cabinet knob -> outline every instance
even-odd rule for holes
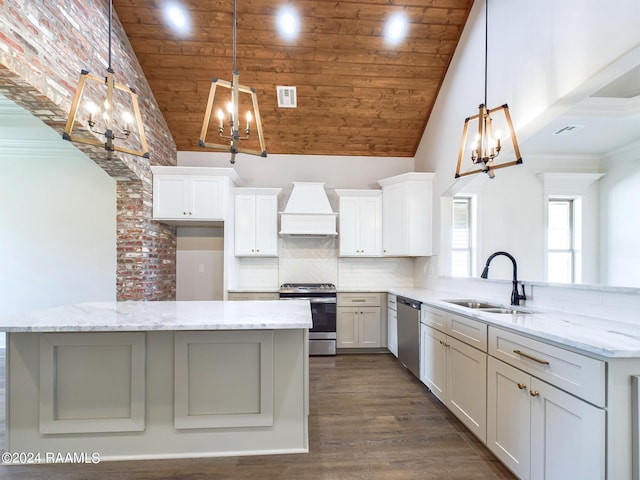
[[[527,388],[526,384],[520,383],[517,384],[517,385],[520,390],[526,389]]]
[[[539,396],[539,391],[535,390],[531,390],[530,393],[531,396],[534,397]]]

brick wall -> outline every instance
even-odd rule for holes
[[[108,0],[0,0],[0,93],[24,108],[62,134],[81,69],[86,69],[99,76],[105,75],[108,62]],[[112,65],[117,81],[134,87],[139,95],[140,107],[149,147],[150,159],[113,152],[110,159],[104,149],[82,144],[74,144],[117,181],[117,299],[171,300],[175,298],[175,265],[176,243],[175,228],[152,221],[152,189],[150,165],[176,165],[176,145],[114,11],[112,45]],[[84,94],[90,96],[103,92],[89,88]],[[83,121],[86,116],[83,111],[77,118]],[[85,131],[82,135],[94,135]],[[101,103],[97,96],[95,103]]]

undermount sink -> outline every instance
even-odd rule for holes
[[[497,304],[484,301],[464,299],[460,300],[444,300],[444,302],[489,313],[504,314],[530,314],[535,312],[518,308],[507,307]]]
[[[474,309],[493,309],[500,308],[500,305],[498,304],[475,300],[444,300],[445,302],[464,307]]]

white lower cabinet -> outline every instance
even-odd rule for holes
[[[574,478],[584,480],[605,478],[605,411],[557,388],[527,373],[490,356],[488,362],[487,425],[487,447],[521,479],[565,479]]]
[[[482,441],[486,440],[486,362],[487,354],[439,331],[421,323],[421,381]]]
[[[336,348],[376,348],[386,346],[385,340],[387,327],[381,312],[381,293],[346,293],[340,292],[337,296],[337,334]]]
[[[387,298],[387,345],[390,352],[396,357],[398,357],[398,344],[397,321],[397,304],[396,295],[389,294]]]
[[[337,307],[337,348],[372,347],[380,347],[381,343],[380,318],[380,307]]]

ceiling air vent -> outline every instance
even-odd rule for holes
[[[584,127],[584,125],[567,125],[563,127],[554,132],[553,135],[564,136],[569,135],[576,132]]]
[[[296,87],[290,86],[277,86],[278,107],[285,108],[297,108],[297,100]]]

